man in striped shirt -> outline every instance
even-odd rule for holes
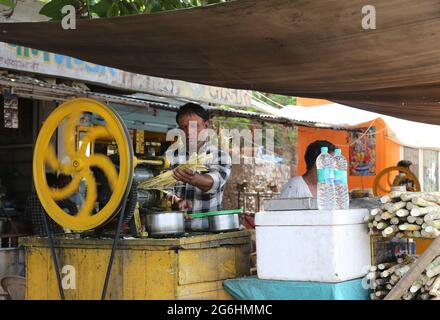
[[[198,155],[204,153],[213,155],[213,158],[205,164],[208,170],[205,174],[197,173],[190,169],[174,169],[174,177],[179,181],[175,188],[174,204],[177,209],[190,213],[216,211],[222,210],[222,204],[223,194],[226,182],[229,177],[231,169],[231,160],[230,155],[218,148],[210,142],[200,141],[198,138],[203,131],[209,128],[209,114],[202,106],[192,103],[187,103],[180,108],[176,116],[176,122],[185,135],[186,144],[184,150],[171,148],[167,150],[166,155],[173,168],[189,159],[189,147],[191,143],[196,147]],[[193,134],[190,133],[192,126]],[[198,133],[194,137],[194,133]]]

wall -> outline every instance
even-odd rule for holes
[[[349,157],[348,136],[348,132],[343,130],[338,130],[315,128],[298,127],[298,174],[301,175],[305,173],[306,166],[304,160],[304,154],[306,149],[309,144],[316,140],[327,140],[340,147],[344,156],[348,159]],[[385,122],[379,118],[374,121],[374,125],[377,133],[376,138],[376,174],[385,168],[391,166],[396,165],[400,158],[400,146],[387,138],[387,131]],[[372,188],[372,187],[375,176],[348,176],[349,190],[356,188]],[[369,127],[372,122],[367,122],[354,127],[360,128],[365,127],[365,128]]]

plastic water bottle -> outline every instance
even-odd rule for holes
[[[333,158],[334,176],[335,198],[335,209],[348,209],[349,207],[348,180],[347,182],[347,161],[341,153],[341,149],[336,149]]]
[[[318,177],[317,178],[318,182],[317,187],[317,197],[318,209],[323,210],[332,210],[334,207],[334,194],[333,171],[333,161],[332,157],[328,152],[328,147],[321,147],[321,154],[317,157],[316,161],[317,173]]]

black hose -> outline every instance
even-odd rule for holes
[[[58,287],[61,299],[61,300],[65,300],[64,289],[63,291],[61,277],[60,275],[58,263],[55,251],[53,239],[51,232],[50,232],[48,223],[46,215],[44,211],[40,211],[43,216],[43,220],[50,246],[52,256],[54,265],[54,267],[57,279]]]
[[[102,293],[101,300],[105,300],[106,295],[110,276],[114,258],[119,238],[120,229],[121,229],[124,218],[125,209],[126,207],[129,190],[127,190],[124,195],[123,204],[120,212],[119,217],[117,228],[113,244],[110,258],[107,270],[106,276]]]

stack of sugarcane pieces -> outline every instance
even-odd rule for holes
[[[393,237],[400,238],[404,237],[423,238],[434,238],[440,235],[440,193],[413,192],[395,191],[381,198],[382,207],[371,209],[368,224],[371,234],[382,234],[383,237]]]
[[[373,291],[370,296],[372,300],[382,300],[394,287],[401,278],[409,271],[411,264],[415,262],[416,258],[412,256],[407,256],[405,257],[399,258],[394,262],[383,263],[376,266],[371,267],[371,271],[366,276],[370,284],[372,284]],[[426,300],[437,299],[440,295],[440,255],[437,258],[433,260],[419,277],[402,297],[403,300]]]

